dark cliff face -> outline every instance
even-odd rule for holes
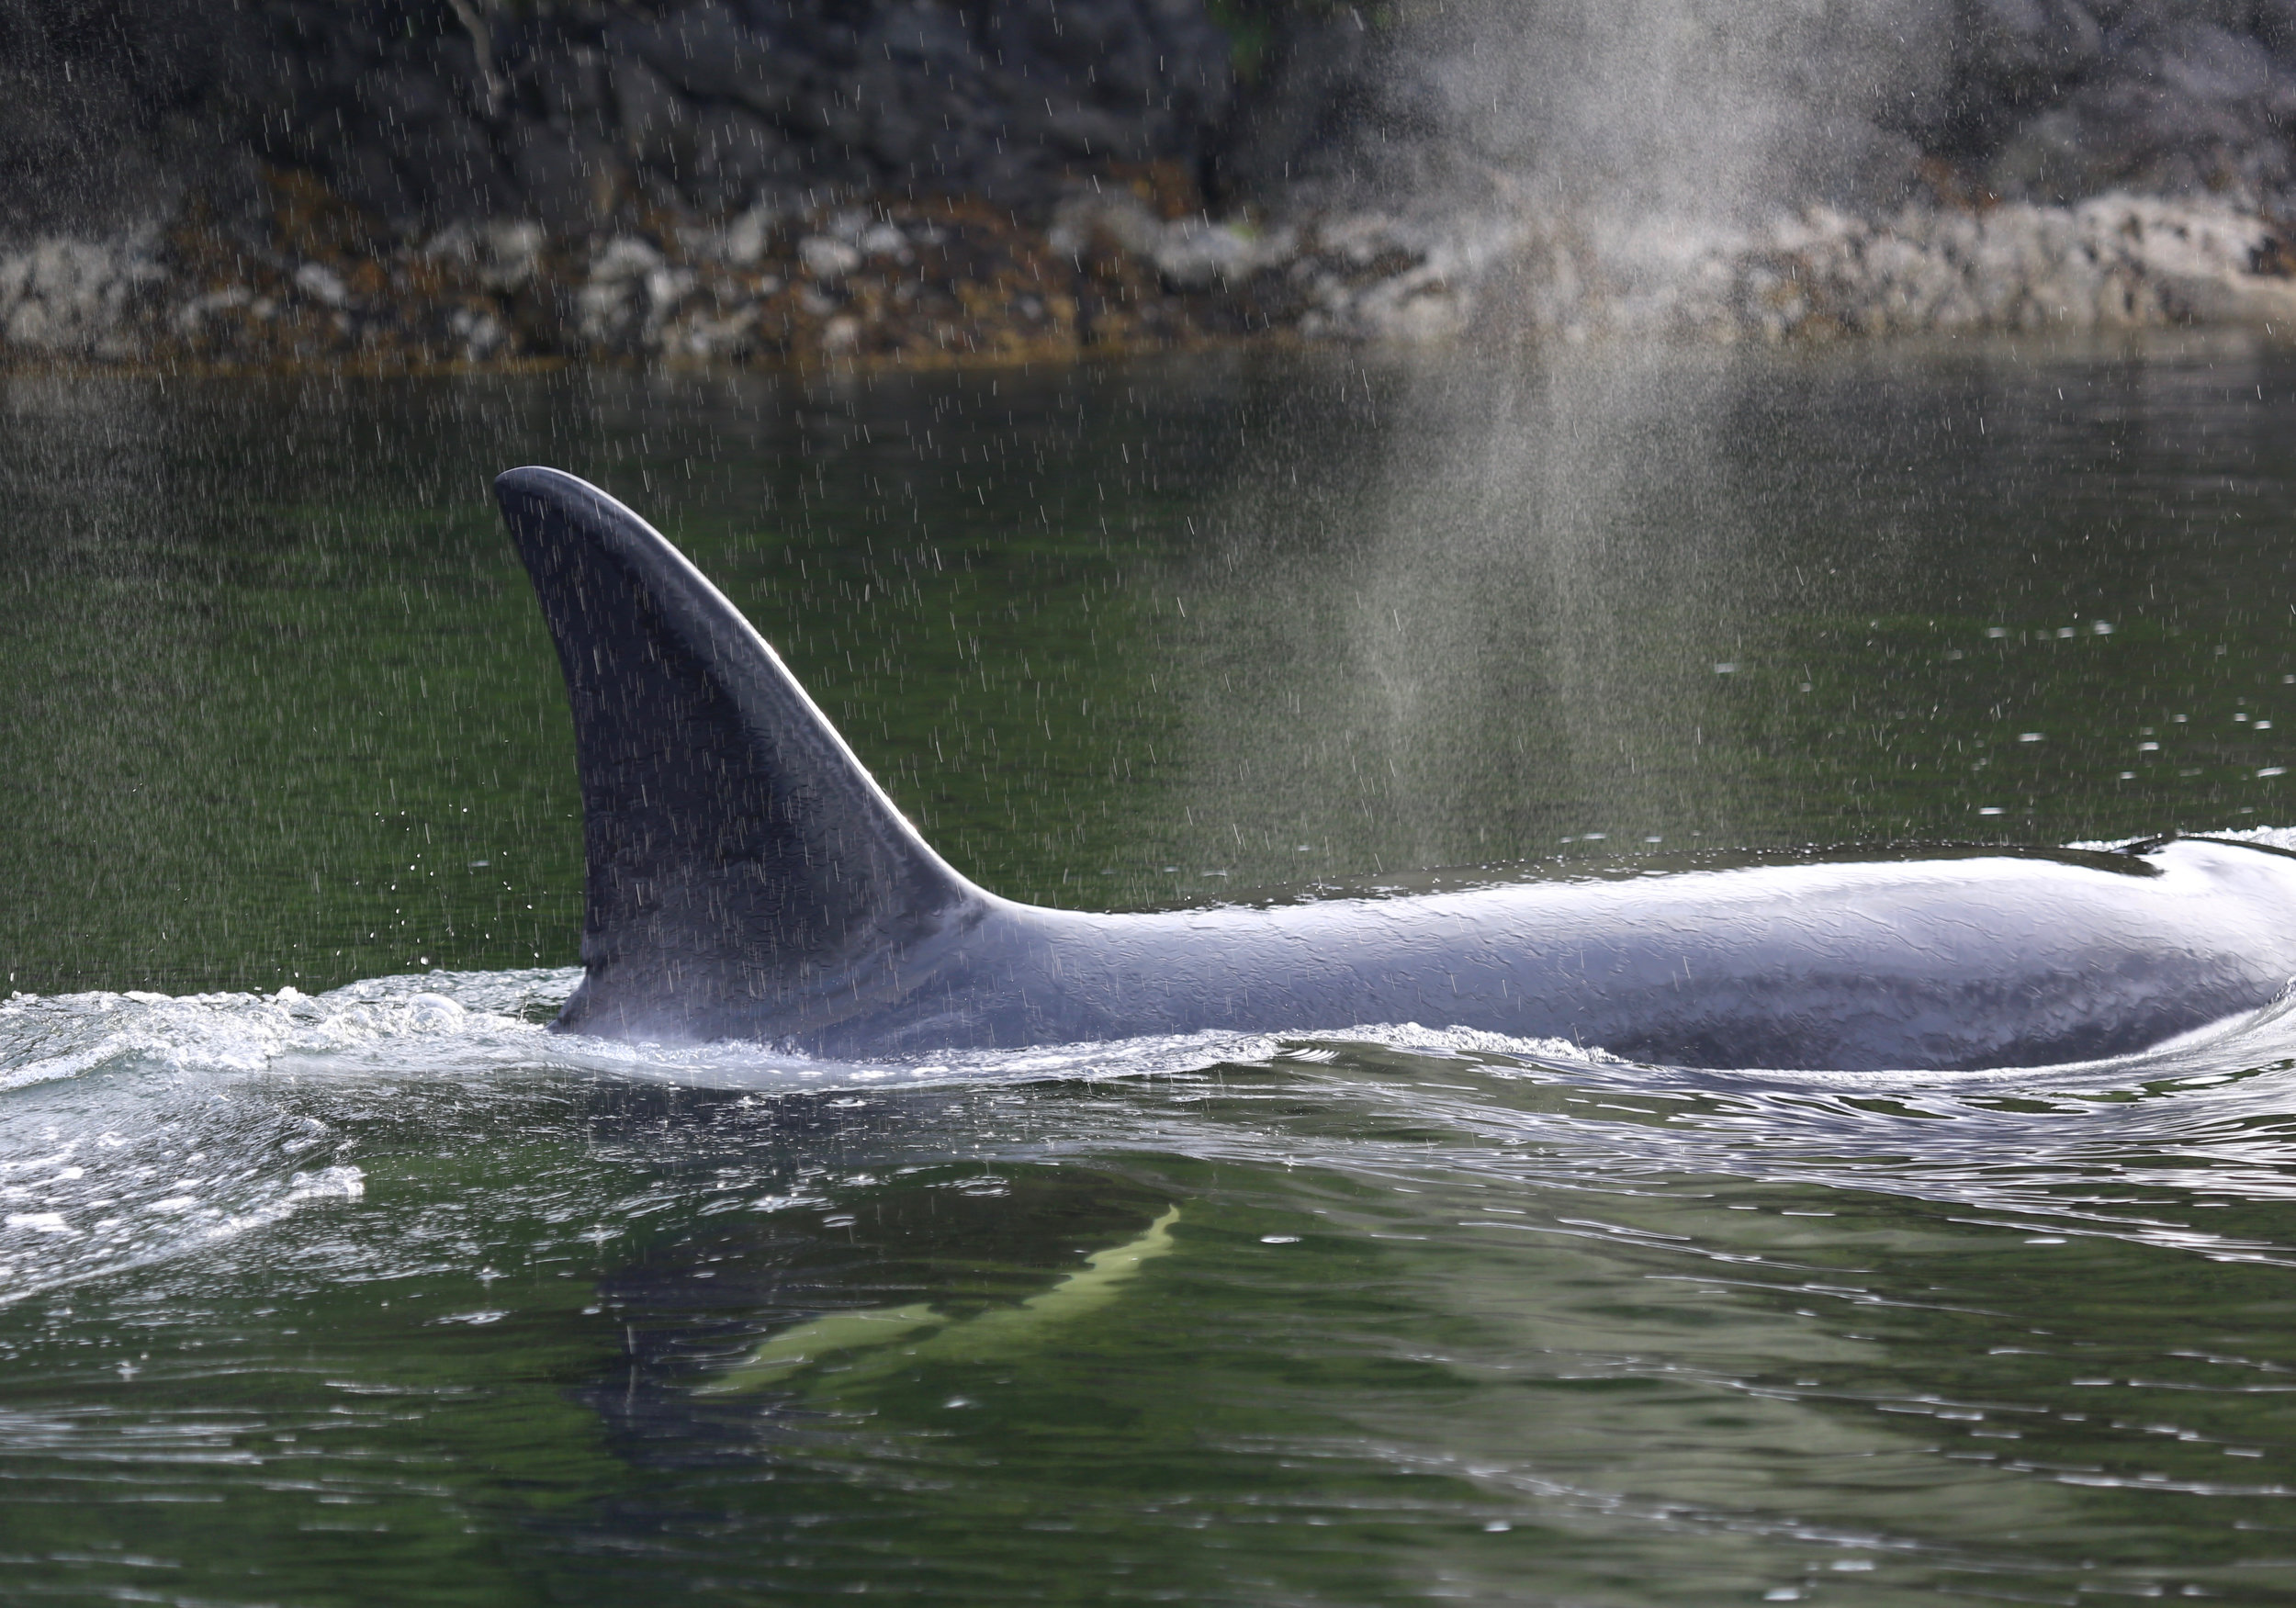
[[[1908,197],[2067,202],[2116,188],[2160,194],[2210,191],[2273,203],[2296,186],[2296,0],[1840,0],[1820,8],[1766,0],[1431,0],[1395,23],[1390,8],[1294,6],[1278,12],[1260,75],[1242,91],[1214,167],[1230,188],[1382,189],[1391,197],[1473,187],[1494,173],[1531,175],[1564,197],[1633,193],[1671,177],[1694,206],[1702,196],[1887,206]],[[1768,186],[1724,171],[1731,158],[1761,166]]]
[[[1927,149],[1968,164],[1999,193],[2038,199],[2069,199],[2111,188],[2166,193],[2222,189],[2273,198],[2296,181],[2288,136],[2296,113],[2296,6],[2284,0],[1967,0],[1948,82],[1904,123]]]
[[[1164,164],[1194,183],[1231,111],[1230,41],[1198,0],[705,0],[687,6],[502,0],[248,0],[231,8],[186,0],[8,0],[0,6],[0,48],[14,91],[0,112],[0,172],[18,222],[106,204],[132,208],[173,174],[231,186],[253,160],[309,170],[379,220],[408,221],[522,214],[569,232],[647,208],[723,213],[767,197],[834,192],[963,193],[1032,208],[1072,174]]]
[[[1874,203],[1930,186],[2055,200],[2110,188],[2229,190],[2268,200],[2296,183],[2296,0],[1860,0],[1822,9],[1751,3],[1455,0],[1367,6],[1316,0],[0,0],[0,223],[17,230],[148,216],[195,188],[223,212],[253,204],[258,164],[308,172],[380,222],[427,227],[462,217],[523,215],[569,235],[669,213],[729,213],[759,200],[965,193],[1029,216],[1093,175],[1141,176],[1195,201],[1469,197],[1497,171],[1544,173],[1567,193],[1615,186],[1674,163],[1694,193],[1716,149],[1804,194]]]

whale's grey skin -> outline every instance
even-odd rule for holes
[[[1948,1069],[2046,1064],[2127,1053],[2272,1001],[2296,973],[2296,857],[2244,844],[2186,838],[2121,855],[2009,850],[1859,863],[1801,863],[1604,880],[1525,883],[1417,896],[1116,916],[1014,904],[974,886],[941,860],[897,811],[774,654],[734,607],[658,534],[605,493],[556,470],[524,467],[500,477],[496,491],[560,653],[573,711],[589,859],[582,981],[554,1025],[584,1034],[673,1044],[754,1039],[838,1060],[1214,1030],[1284,1032],[1404,1022],[1568,1040],[1639,1060],[1703,1067]]]

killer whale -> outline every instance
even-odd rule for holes
[[[605,492],[557,469],[526,467],[500,476],[495,492],[560,658],[572,710],[587,865],[581,982],[552,1025],[564,1031],[670,1045],[746,1039],[842,1060],[1221,1030],[1282,1033],[1406,1022],[1569,1040],[1637,1060],[1697,1067],[1862,1070],[2033,1066],[2127,1054],[2273,1002],[2296,974],[2296,857],[2253,844],[2166,838],[2115,853],[1998,849],[1858,863],[1804,862],[1605,880],[1525,882],[1414,896],[1112,915],[1027,906],[978,888],[944,861],[897,809],[750,624],[670,542]]]

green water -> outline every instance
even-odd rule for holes
[[[546,1038],[535,1026],[570,986],[581,871],[568,731],[549,644],[484,491],[497,468],[545,461],[593,477],[655,519],[753,618],[929,838],[996,891],[1078,907],[1144,906],[1512,862],[1673,864],[1750,848],[2076,838],[2296,826],[2287,776],[2296,714],[2296,354],[2235,338],[2122,347],[1615,354],[1503,370],[1463,359],[1240,358],[849,381],[623,376],[262,385],[14,378],[0,394],[0,1601],[221,1603],[750,1602],[891,1593],[926,1601],[1680,1602],[2200,1596],[2268,1603],[2296,1591],[2293,1027],[2279,1021],[2129,1063],[2022,1074],[1790,1079],[1622,1067],[1418,1028],[1364,1040],[1096,1046],[932,1068],[812,1068],[732,1048],[672,1055]]]
[[[2294,753],[2284,500],[2296,370],[2280,354],[2195,350],[2144,361],[2030,351],[1730,362],[1679,353],[1514,377],[1344,362],[1202,363],[818,384],[621,377],[289,386],[17,380],[0,421],[4,647],[0,948],[18,988],[312,986],[405,969],[570,963],[580,874],[567,725],[547,638],[484,490],[499,467],[539,460],[590,474],[651,514],[754,617],[894,793],[962,870],[1011,896],[1087,906],[1142,906],[1321,879],[1346,885],[1412,868],[1698,848],[2071,838],[2257,824],[2287,785],[2255,774]]]

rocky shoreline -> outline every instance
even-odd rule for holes
[[[2196,325],[2230,325],[2296,332],[2296,253],[2278,221],[2225,201],[2109,194],[2065,207],[2008,202],[1981,208],[1911,205],[1879,219],[1814,205],[1761,229],[1698,236],[1678,232],[1655,244],[1648,229],[1554,230],[1526,225],[1517,233],[1503,277],[1483,288],[1484,315],[1539,339],[1577,343],[1596,335],[1647,334],[1723,342],[2094,332]]]
[[[1624,10],[1591,0],[1407,0],[1370,8],[1311,0],[115,0],[103,7],[0,1],[0,368],[83,365],[176,372],[409,371],[563,363],[908,365],[1046,360],[1230,343],[1545,343],[1632,337],[1735,342],[2296,320],[2296,0],[1672,0]]]
[[[1441,339],[1460,328],[1485,263],[1451,232],[1367,212],[1273,229],[1158,208],[1154,186],[1082,188],[1035,227],[980,201],[951,197],[788,210],[761,206],[720,220],[620,231],[570,242],[522,218],[461,224],[377,251],[347,208],[298,175],[279,176],[281,228],[267,252],[218,240],[191,224],[123,231],[106,239],[52,235],[0,255],[0,367],[84,365],[195,372],[275,372],[335,368],[406,371],[573,361],[698,365],[850,363],[918,366],[1064,359],[1250,341]]]
[[[1230,343],[1569,343],[1623,337],[1731,343],[2230,324],[2296,328],[2296,249],[2271,218],[2224,201],[2107,195],[2071,205],[1906,206],[1881,219],[1814,205],[1755,229],[1720,230],[1570,219],[1525,208],[1430,222],[1378,211],[1324,212],[1277,226],[1158,206],[1154,186],[1080,187],[1035,227],[981,202],[950,197],[792,210],[760,206],[723,219],[566,240],[523,218],[453,224],[422,237],[380,245],[359,216],[305,175],[276,174],[276,228],[264,250],[186,219],[94,238],[54,233],[0,254],[0,370],[77,366],[188,373],[417,372],[581,361],[670,365],[901,365],[1043,361]]]

